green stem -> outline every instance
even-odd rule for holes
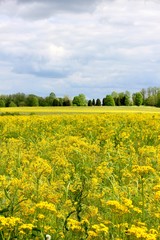
[[[143,178],[141,175],[141,188],[142,202],[142,221],[144,221],[144,189]]]

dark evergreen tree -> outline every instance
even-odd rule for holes
[[[95,103],[95,99],[92,100],[92,105],[95,106],[96,102]]]
[[[105,98],[103,98],[102,101],[102,106],[105,106]]]
[[[96,106],[101,106],[101,101],[98,97],[98,99],[96,99]]]
[[[88,106],[92,106],[92,100],[88,100]]]

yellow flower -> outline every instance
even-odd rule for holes
[[[22,232],[28,231],[32,231],[32,230],[34,226],[33,224],[23,224],[19,227],[19,231],[24,231]]]
[[[140,174],[138,175],[142,176],[146,174],[153,173],[155,172],[155,168],[154,170],[151,166],[144,166],[134,165],[132,169],[132,172],[135,173]]]
[[[94,206],[89,206],[88,208],[90,216],[92,216],[92,217],[97,215],[98,211],[98,208]]]
[[[74,231],[82,231],[81,223],[78,221],[70,218],[68,221],[68,225],[69,229],[71,229],[72,231],[76,230]]]
[[[46,217],[42,214],[38,214],[38,219],[44,219]]]
[[[160,191],[158,191],[156,192],[154,197],[156,201],[159,201],[160,199]]]
[[[41,209],[43,209],[56,213],[56,209],[54,204],[46,202],[41,202],[36,204],[36,208]]]
[[[124,214],[129,212],[128,208],[124,205],[120,204],[119,202],[114,200],[109,200],[111,201],[107,201],[107,205],[112,209],[112,213],[113,212],[121,214]]]

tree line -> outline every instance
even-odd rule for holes
[[[76,96],[74,96],[72,100],[69,96],[65,96],[62,98],[57,97],[55,93],[51,92],[48,97],[43,97],[32,94],[27,95],[23,93],[19,93],[7,95],[0,95],[0,107],[10,107],[33,106],[130,106],[134,105],[139,106],[141,105],[150,106],[160,107],[160,88],[154,87],[149,87],[151,88],[144,89],[144,88],[140,91],[132,94],[128,91],[122,92],[117,93],[119,92],[114,91],[110,94],[106,95],[103,99],[97,98],[99,99],[86,99],[86,97],[84,94],[80,94]]]

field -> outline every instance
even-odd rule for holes
[[[0,114],[7,113],[18,113],[23,115],[34,114],[52,114],[77,113],[98,113],[117,112],[127,112],[146,113],[160,113],[160,108],[153,107],[139,106],[141,107],[133,106],[129,107],[123,106],[115,107],[117,106],[112,107],[108,106],[98,107],[76,107],[70,106],[72,107],[14,107],[8,108],[10,107],[4,108],[0,108]]]
[[[5,115],[0,117],[0,227],[0,240],[18,239],[23,240],[44,239],[45,234],[50,234],[54,240],[64,239],[69,240],[95,240],[160,240],[160,234],[160,116],[160,109],[139,107],[119,108],[87,108],[75,108],[12,108],[0,109]],[[9,112],[21,114],[17,116],[7,115]]]

